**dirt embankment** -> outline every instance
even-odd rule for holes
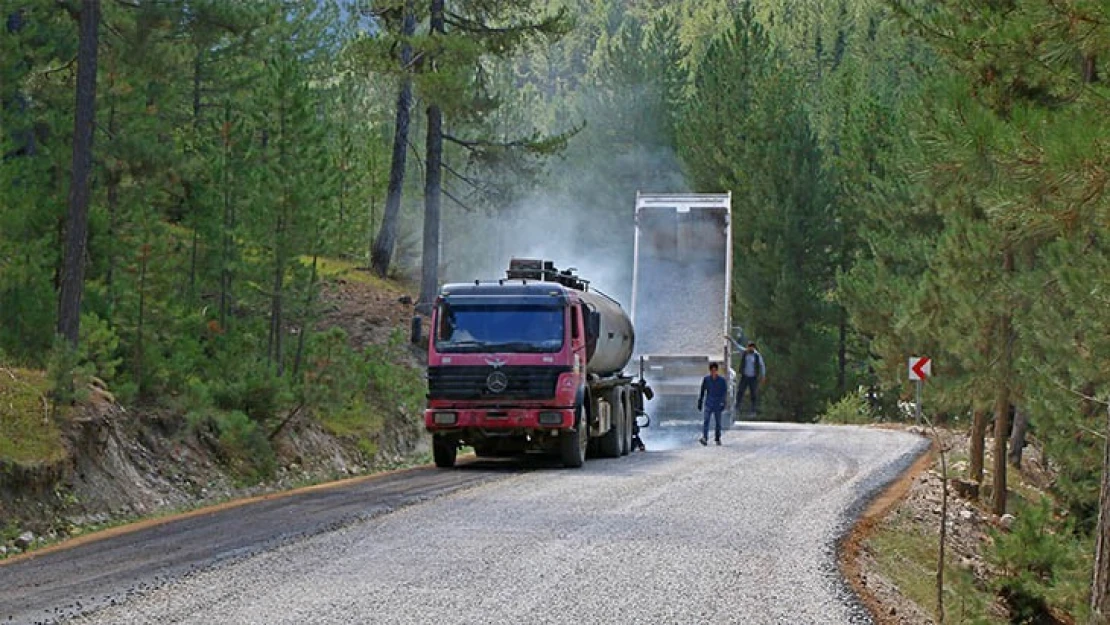
[[[5,466],[0,473],[0,558],[125,520],[169,513],[401,465],[427,452],[417,414],[388,415],[373,445],[374,457],[366,457],[366,446],[348,437],[334,436],[308,414],[289,421],[272,440],[278,468],[267,482],[244,484],[221,462],[217,449],[189,427],[181,415],[169,414],[163,409],[119,406],[103,389],[93,388],[87,401],[75,408],[61,432],[64,456],[49,463]],[[343,327],[355,349],[385,343],[398,331],[408,335],[413,299],[399,287],[354,279],[336,279],[329,284],[321,297],[326,310],[320,328]],[[420,367],[424,356],[413,347],[399,354],[399,366]]]
[[[932,449],[873,501],[841,545],[841,570],[879,625],[923,625],[936,623],[936,558],[942,515],[945,519],[945,622],[1008,622],[1010,614],[1002,599],[990,590],[1002,574],[991,562],[992,532],[1008,532],[1015,518],[1011,515],[996,516],[988,510],[989,494],[979,492],[967,479],[970,437],[961,430],[909,428],[932,439]],[[1026,449],[1018,477],[1023,492],[1043,492],[1052,480],[1051,471],[1043,465],[1043,456],[1034,444]],[[912,569],[918,586],[916,599],[885,572],[899,567]],[[959,596],[962,587],[952,581],[956,572],[979,593],[975,603]],[[948,470],[947,502],[945,506],[941,449],[945,451]],[[988,436],[985,485],[989,485],[992,443]],[[1065,623],[1071,621],[1065,616],[1050,613],[1042,623]],[[897,542],[909,539],[913,544]]]

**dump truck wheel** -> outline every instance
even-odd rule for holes
[[[623,432],[624,414],[621,390],[618,386],[610,391],[609,402],[611,413],[611,429],[600,438],[599,445],[599,453],[604,457],[615,458],[621,456]]]
[[[440,468],[452,468],[455,464],[458,450],[456,441],[440,436],[433,436],[433,454],[435,465]]]
[[[588,422],[584,409],[580,406],[577,411],[576,427],[574,431],[565,431],[560,438],[560,458],[565,467],[576,468],[583,466],[586,456],[587,448],[589,441]]]

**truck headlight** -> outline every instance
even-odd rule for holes
[[[434,415],[433,420],[436,425],[453,425],[457,423],[457,413],[453,412],[436,412]]]
[[[544,412],[540,412],[538,416],[538,420],[541,425],[561,425],[563,421],[563,413],[555,411],[546,411]]]

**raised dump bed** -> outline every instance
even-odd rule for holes
[[[729,366],[730,346],[726,336],[731,329],[730,309],[731,253],[731,194],[662,194],[638,193],[635,213],[636,227],[631,312],[637,335],[634,357],[643,359],[646,377],[657,395],[649,408],[658,422],[699,419],[696,403],[701,381],[710,362],[721,363],[720,372],[733,387]]]

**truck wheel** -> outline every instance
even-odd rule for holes
[[[623,418],[621,422],[621,455],[628,455],[632,449],[632,431],[633,411],[631,405],[631,399],[629,393],[622,393]]]
[[[609,402],[611,413],[611,426],[608,432],[603,435],[599,442],[599,454],[604,457],[615,458],[620,456],[623,436],[623,406],[621,389],[617,387],[611,390],[609,397]]]
[[[455,464],[458,450],[456,442],[452,439],[440,436],[433,436],[433,454],[435,465],[440,468],[452,468]]]
[[[586,414],[581,405],[577,410],[576,427],[574,431],[565,431],[559,440],[560,448],[560,458],[565,467],[576,468],[583,466],[586,456],[587,448],[589,441],[588,423]]]

